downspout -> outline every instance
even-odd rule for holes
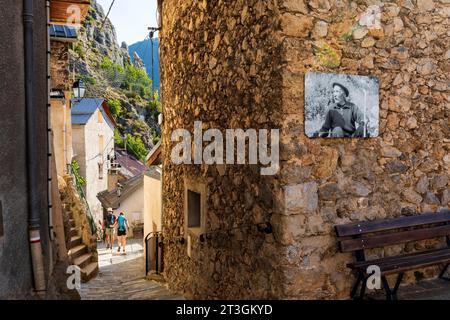
[[[40,233],[40,217],[39,178],[38,155],[39,148],[37,136],[38,128],[37,122],[38,114],[35,103],[34,86],[34,45],[33,36],[34,30],[33,26],[34,22],[33,13],[33,0],[23,0],[24,45],[25,65],[25,90],[26,132],[27,174],[28,207],[29,213],[28,220],[29,236],[32,265],[34,280],[34,288],[37,294],[41,296],[45,293],[46,288],[45,281],[44,266]]]

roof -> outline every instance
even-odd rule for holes
[[[72,106],[72,112],[71,110],[72,115],[90,114],[91,115],[101,106],[105,100],[104,99],[96,98],[84,98],[82,99],[73,99],[71,100]]]
[[[75,28],[71,26],[61,25],[52,24],[48,27],[50,38],[57,40],[74,41],[76,41],[77,37],[77,32]]]
[[[85,98],[81,99],[71,99],[71,106],[72,124],[85,125],[96,111],[98,109],[103,113],[104,117],[108,119],[111,123],[113,127],[117,126],[117,125],[109,110],[106,100],[99,98]]]
[[[133,156],[128,153],[123,149],[115,148],[116,161],[121,165],[121,172],[124,176],[129,178],[134,177],[138,175],[142,175],[148,168],[140,161]]]
[[[121,183],[122,187],[119,197],[117,188],[111,191],[105,191],[98,193],[97,197],[102,204],[103,208],[111,208],[116,209],[120,206],[120,202],[125,200],[141,187],[143,184],[144,176],[152,177],[159,180],[161,179],[161,175],[159,171],[155,169],[149,169],[144,173],[129,179]]]
[[[145,160],[145,161],[148,166],[157,165],[161,164],[161,152],[162,154],[161,139],[153,148],[146,157]]]
[[[84,125],[88,122],[92,115],[93,114],[88,114],[84,115],[72,115],[72,124],[79,125]]]

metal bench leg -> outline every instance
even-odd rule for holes
[[[361,286],[360,294],[358,299],[363,300],[365,293],[366,290],[368,277],[363,277],[363,278]]]
[[[393,300],[397,300],[397,292],[398,290],[404,275],[404,273],[400,273],[397,278],[396,283],[392,292],[391,292],[393,299]]]
[[[441,279],[448,281],[450,281],[450,277],[445,277],[445,275],[447,272],[450,265],[450,264],[447,264],[443,269],[440,274],[439,277]]]
[[[386,294],[386,300],[392,300],[392,295],[391,290],[389,286],[389,284],[385,276],[382,276],[382,281]]]
[[[363,279],[363,274],[360,272],[358,272],[357,280],[356,280],[354,285],[351,291],[350,296],[351,299],[354,299],[357,291],[360,284]]]

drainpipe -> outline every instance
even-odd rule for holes
[[[34,286],[36,293],[40,296],[44,295],[46,290],[43,258],[40,234],[40,218],[39,179],[38,155],[39,147],[37,136],[38,128],[36,120],[38,116],[37,108],[35,104],[34,87],[34,48],[33,35],[34,31],[33,26],[34,21],[33,14],[33,0],[23,0],[24,45],[25,65],[25,96],[26,118],[27,177],[28,191],[29,196],[28,200],[29,220],[29,236],[32,265],[34,280]]]

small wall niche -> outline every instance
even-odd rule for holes
[[[197,236],[204,232],[205,225],[206,207],[206,185],[200,182],[187,179],[185,181],[184,213],[185,228],[186,234]]]

